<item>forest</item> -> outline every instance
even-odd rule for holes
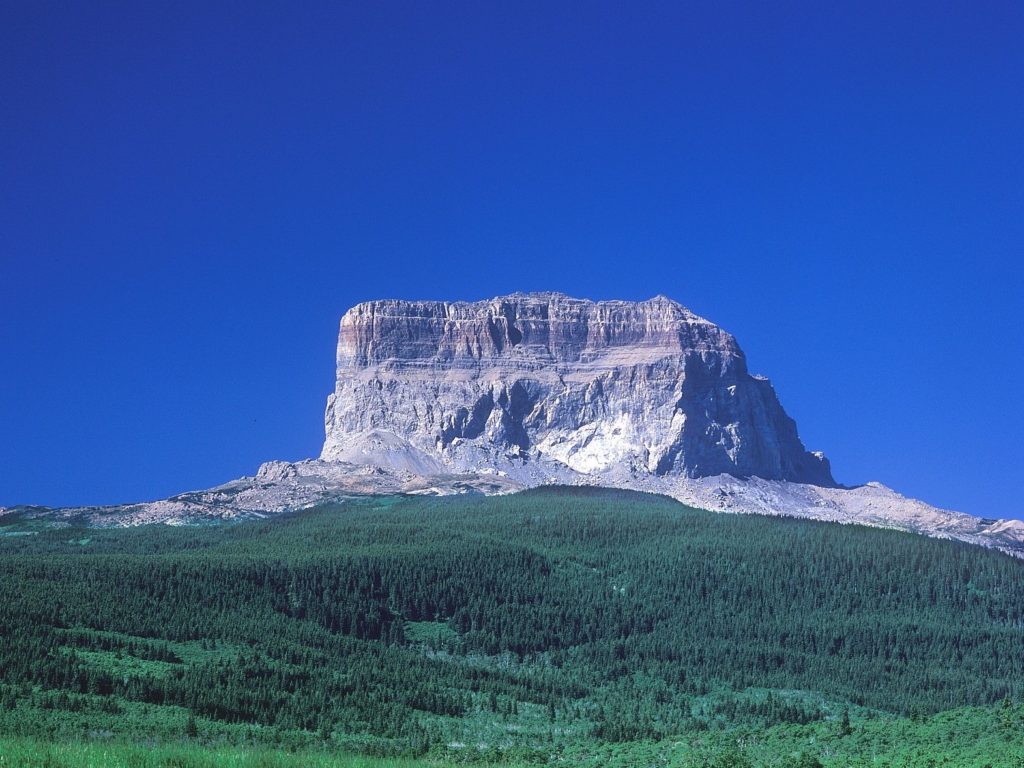
[[[891,531],[786,518],[714,514],[663,497],[622,491],[551,487],[500,497],[360,497],[268,520],[196,527],[54,528],[10,514],[0,519],[0,757],[9,765],[33,765],[55,749],[52,765],[88,765],[90,750],[106,749],[125,765],[248,765],[246,754],[261,765],[321,764],[440,765],[471,763],[683,766],[1024,765],[1024,562],[974,546]]]

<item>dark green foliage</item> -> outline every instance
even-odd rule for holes
[[[782,763],[782,768],[824,768],[820,759],[811,753],[802,753],[797,756],[788,758]]]
[[[359,748],[417,754],[510,719],[526,725],[501,737],[539,748],[553,738],[621,742],[718,732],[721,728],[827,725],[835,737],[857,739],[850,712],[926,715],[966,705],[990,705],[1024,695],[1024,563],[976,547],[880,530],[788,519],[716,515],[653,496],[595,489],[545,489],[501,498],[383,498],[354,501],[270,521],[215,527],[48,531],[0,540],[0,724],[19,733],[48,736],[53,722],[32,712],[75,712],[83,732],[121,708],[123,723],[141,706],[167,713],[168,731],[194,738],[216,728],[241,740],[304,732],[319,745],[360,737]],[[715,755],[716,764],[744,765],[744,752]],[[815,765],[816,755],[789,756],[793,765]],[[1007,728],[1019,726],[1012,701],[1006,710]]]
[[[849,736],[852,732],[852,728],[849,715],[849,708],[844,707],[841,714],[838,735],[841,737]]]

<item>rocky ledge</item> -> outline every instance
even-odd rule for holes
[[[672,300],[661,296],[642,302],[579,300],[555,293],[519,294],[473,303],[378,301],[361,304],[346,312],[340,324],[335,391],[328,400],[323,460],[378,464],[421,473],[494,468],[519,477],[535,462],[554,461],[582,475],[599,475],[608,472],[696,478],[723,474],[835,486],[827,460],[803,447],[793,420],[785,413],[768,379],[749,374],[745,357],[733,336]]]

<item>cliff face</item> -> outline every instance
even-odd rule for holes
[[[0,518],[82,525],[115,526],[162,522],[180,524],[260,517],[367,494],[501,494],[548,483],[618,487],[667,495],[693,506],[725,512],[783,515],[893,528],[998,548],[1024,558],[1024,523],[1017,520],[991,520],[928,506],[873,482],[853,489],[835,486],[826,459],[806,451],[768,381],[750,374],[734,337],[663,296],[644,302],[590,302],[548,293],[522,294],[476,303],[378,301],[355,306],[342,319],[337,352],[337,380],[326,411],[326,437],[321,460],[265,463],[254,476],[159,501],[105,507],[0,509]]]
[[[515,476],[532,472],[537,465],[560,466],[586,475],[703,477],[724,474],[834,486],[828,463],[820,454],[807,453],[768,381],[748,373],[744,356],[732,335],[663,296],[642,302],[578,300],[556,293],[520,294],[474,303],[379,301],[360,304],[343,315],[339,334],[336,387],[328,402],[323,460],[379,465],[421,473],[491,469]]]

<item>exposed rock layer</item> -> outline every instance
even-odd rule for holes
[[[343,316],[339,337],[337,381],[326,410],[326,437],[321,460],[265,463],[255,476],[156,502],[53,510],[39,507],[0,508],[0,527],[25,518],[64,524],[116,526],[159,522],[177,524],[267,516],[353,495],[388,493],[434,494],[505,493],[542,484],[603,485],[665,494],[691,505],[724,512],[774,514],[886,527],[990,546],[1024,557],[1024,522],[993,520],[936,508],[875,483],[853,488],[837,487],[823,456],[806,452],[767,380],[750,375],[735,338],[663,296],[641,303],[580,301],[558,294],[520,294],[485,302],[467,303],[379,301],[358,305]]]
[[[806,451],[768,380],[750,375],[742,352],[732,335],[663,296],[643,302],[581,300],[554,293],[516,295],[472,303],[377,301],[357,305],[342,317],[337,354],[337,382],[327,408],[323,460],[378,464],[424,473],[490,467],[520,475],[529,462],[554,461],[583,474],[621,473],[697,477],[724,474],[834,486],[826,459]]]

